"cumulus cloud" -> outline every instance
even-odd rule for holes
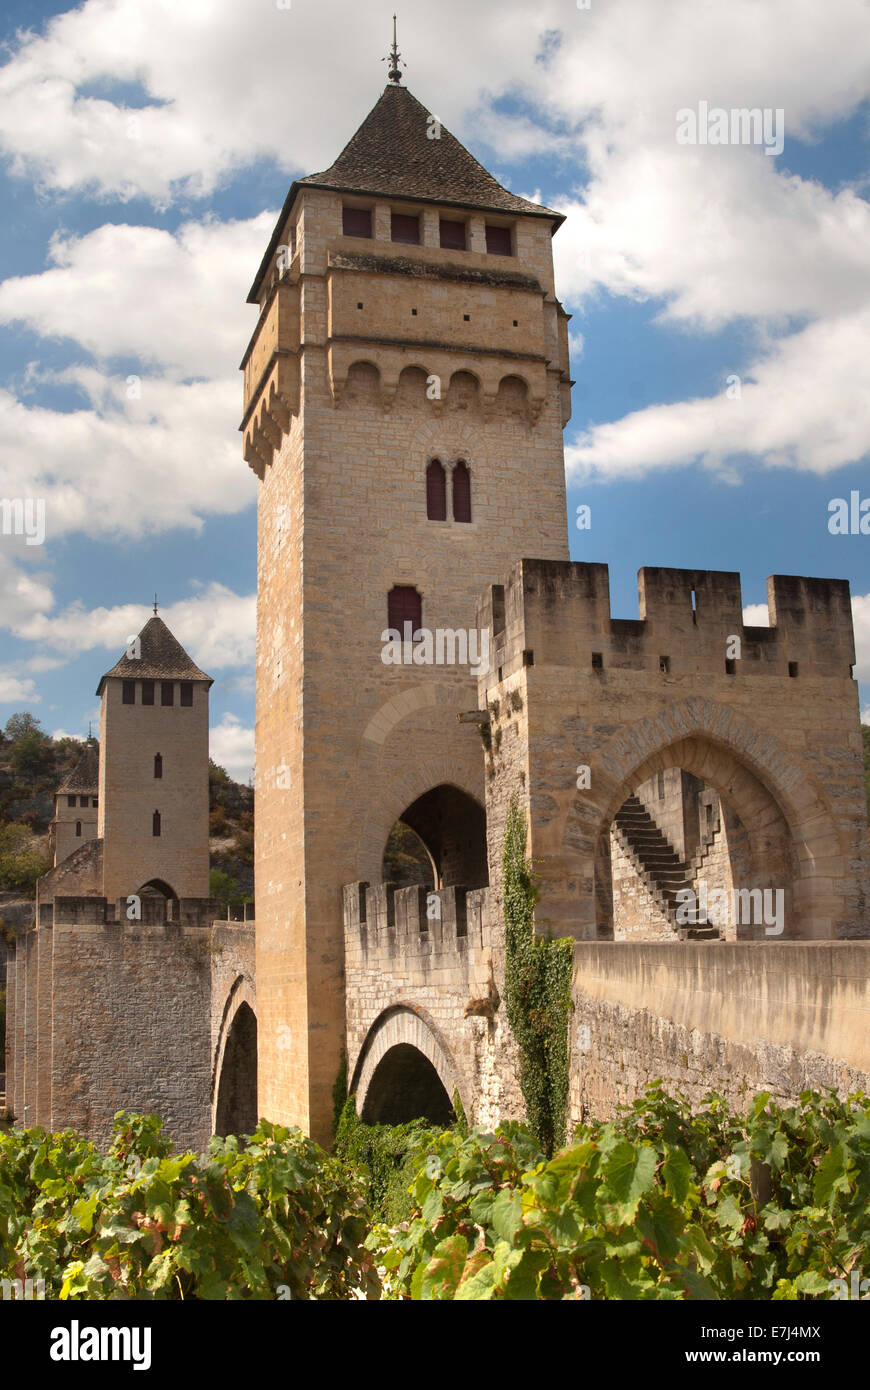
[[[256,595],[238,595],[224,585],[214,581],[201,587],[194,595],[160,610],[160,616],[196,662],[210,674],[221,669],[254,666]],[[11,623],[0,617],[17,638],[34,642],[71,657],[82,652],[98,649],[120,656],[131,636],[139,632],[150,615],[147,607],[135,604],[88,609],[80,602],[75,602],[56,614],[40,611]]]
[[[254,764],[254,729],[245,725],[235,716],[230,713],[225,713],[220,723],[210,729],[209,746],[211,759],[226,770],[235,780],[246,784],[251,780]]]
[[[8,674],[0,673],[0,704],[9,704],[38,703],[41,698],[35,689],[33,680],[29,678],[22,679]]]

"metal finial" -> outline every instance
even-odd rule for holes
[[[402,60],[397,45],[396,16],[394,13],[393,20],[393,41],[389,56],[381,60],[390,62],[388,74],[389,81],[394,84],[401,84],[402,71],[400,64]]]
[[[155,591],[153,609],[154,615],[157,615],[158,609],[157,595]]]

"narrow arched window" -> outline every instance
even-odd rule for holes
[[[426,476],[426,489],[427,519],[445,521],[447,517],[446,482],[446,476],[444,468],[438,459],[434,459],[427,465]]]
[[[82,833],[82,822],[77,820],[76,825],[75,833],[77,837],[81,837]]]
[[[456,522],[471,522],[471,496],[470,475],[465,462],[459,461],[454,468],[452,478],[453,504],[453,517]]]
[[[154,758],[154,777],[159,779],[162,778],[163,768],[162,755],[158,752]]]
[[[388,594],[388,627],[400,633],[401,640],[405,641],[405,623],[411,623],[411,634],[420,629],[422,620],[422,597],[413,586],[394,586]]]
[[[152,833],[153,837],[161,837],[161,816],[159,810],[154,810],[152,818]]]

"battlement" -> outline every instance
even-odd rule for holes
[[[492,652],[488,685],[524,666],[547,663],[581,668],[647,670],[665,675],[705,675],[850,678],[855,656],[849,584],[844,580],[774,575],[766,583],[770,627],[744,625],[739,574],[728,572],[643,568],[638,573],[639,619],[612,618],[607,564],[523,559],[513,566],[505,586],[491,586],[478,607],[478,626],[492,632]]]
[[[486,944],[489,920],[489,890],[452,887],[429,893],[422,884],[401,889],[391,882],[377,883],[357,882],[343,886],[343,913],[346,947],[349,951],[390,956],[415,955],[423,951],[431,955],[452,954]]]
[[[134,933],[144,927],[203,928],[219,925],[220,902],[215,899],[201,898],[167,899],[161,896],[143,895],[134,900],[125,896],[112,903],[102,896],[60,896],[39,905],[38,924],[39,928],[86,928],[98,926],[117,926],[127,932]]]

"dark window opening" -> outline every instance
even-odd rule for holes
[[[799,672],[799,667],[798,662],[790,661],[788,664],[788,671],[789,677],[796,678]]]
[[[154,706],[155,682],[150,680],[142,682],[142,706]]]
[[[152,817],[152,837],[161,837],[161,815],[159,811],[155,810]]]
[[[591,659],[592,669],[603,669],[603,654],[598,652],[593,652]]]
[[[92,801],[92,808],[96,809],[98,806],[98,798],[93,798]]]
[[[660,672],[665,673],[670,673],[670,656],[660,656],[659,663]]]
[[[79,801],[80,806],[84,808],[88,808],[90,798],[87,796],[80,796]]]
[[[418,216],[393,213],[391,217],[391,241],[406,244],[420,244],[420,221]]]
[[[730,658],[726,658],[725,667],[727,675],[734,675],[736,672],[736,661]]]
[[[440,219],[440,246],[445,249],[466,250],[466,224],[460,221]]]
[[[512,255],[511,234],[510,228],[487,224],[485,228],[487,253],[491,254],[506,255]]]
[[[422,621],[422,597],[413,586],[394,586],[388,594],[388,628],[399,632],[404,641],[405,624],[410,622],[412,634],[420,629]]]
[[[517,320],[513,320],[513,324],[514,328],[519,326],[519,322]]]
[[[82,833],[82,822],[77,820],[76,825],[75,833],[77,837],[81,837]]]
[[[174,703],[174,682],[161,682],[161,706],[172,706]]]
[[[126,705],[131,705],[135,704],[135,681],[129,680],[124,680],[122,688],[122,703]]]
[[[182,682],[180,686],[180,705],[184,707],[191,707],[193,704],[193,687],[191,682]]]
[[[162,778],[163,768],[162,755],[158,752],[154,758],[154,777],[159,779]]]
[[[412,308],[411,312],[412,316],[417,316],[418,312],[416,308]]]
[[[534,652],[531,650],[523,650],[523,665],[526,667],[534,666]]]
[[[447,519],[446,487],[446,475],[443,467],[438,459],[434,459],[427,465],[426,476],[426,487],[427,519],[443,521]]]
[[[68,807],[75,807],[77,803],[76,795],[68,795],[67,800]]]
[[[471,506],[471,498],[470,475],[467,467],[463,461],[459,461],[453,469],[452,483],[453,499],[453,516],[455,521],[459,522],[470,523],[472,519]]]
[[[372,215],[370,210],[366,209],[343,206],[343,235],[348,236],[372,238]]]
[[[358,310],[362,310],[364,306],[362,301],[357,303],[357,308]]]

